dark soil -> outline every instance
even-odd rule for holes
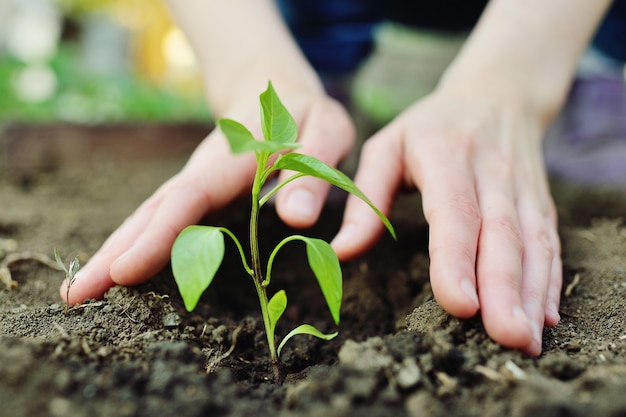
[[[16,288],[0,283],[0,416],[257,416],[261,415],[304,416],[625,416],[626,404],[626,228],[621,217],[626,211],[626,191],[553,186],[561,221],[565,277],[560,325],[544,332],[544,353],[538,358],[528,358],[518,352],[499,347],[486,337],[479,319],[463,321],[450,317],[433,302],[428,280],[427,230],[416,195],[402,197],[391,218],[399,233],[398,242],[386,237],[363,258],[344,265],[344,301],[339,337],[328,343],[300,335],[288,343],[283,352],[285,384],[272,384],[266,345],[252,283],[241,270],[233,247],[226,247],[230,255],[195,313],[186,314],[168,268],[147,284],[132,288],[113,288],[104,298],[65,310],[57,291],[64,274],[32,258],[40,254],[51,257],[55,246],[67,260],[79,255],[84,262],[135,207],[184,164],[187,154],[209,128],[168,126],[79,128],[67,126],[5,128],[0,137],[0,262],[22,254],[24,259],[9,264]],[[304,321],[328,331],[335,330],[301,248],[295,245],[278,258],[272,289],[286,288],[291,304],[276,333],[281,335]],[[261,238],[266,249],[291,230],[281,224],[270,207],[262,213]],[[239,202],[225,214],[217,214],[207,221],[228,225],[240,236],[245,236],[246,202]],[[319,225],[306,234],[328,238],[337,230],[341,213],[341,198],[327,208]]]

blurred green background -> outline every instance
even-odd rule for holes
[[[161,1],[157,0],[0,0],[0,123],[21,122],[50,122],[55,121],[84,124],[157,121],[164,122],[184,122],[209,121],[210,117],[203,98],[202,87],[195,59],[183,34],[172,22]]]

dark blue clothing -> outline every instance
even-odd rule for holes
[[[599,28],[594,38],[593,43],[594,47],[602,52],[609,57],[621,63],[626,63],[626,0],[617,0],[614,1],[603,22]]]
[[[376,0],[276,0],[287,23],[299,45],[315,69],[322,74],[339,74],[351,72],[371,51],[374,27],[382,20],[380,2]]]
[[[284,17],[299,45],[315,69],[323,75],[343,75],[354,71],[372,49],[374,28],[383,20],[389,20],[424,29],[452,32],[466,32],[474,26],[487,3],[487,0],[448,0],[426,1],[390,0],[276,0]],[[615,0],[593,41],[593,45],[599,50],[610,57],[621,62],[626,62],[626,0]]]

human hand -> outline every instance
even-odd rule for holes
[[[179,173],[164,184],[133,213],[110,237],[77,275],[69,293],[69,303],[81,303],[87,298],[101,298],[108,289],[115,285],[136,285],[149,279],[167,264],[174,240],[184,227],[196,223],[205,215],[225,206],[251,186],[256,166],[254,155],[233,155],[222,132],[215,129],[196,149],[186,165]],[[275,83],[283,100],[299,126],[299,152],[314,156],[334,167],[352,148],[354,130],[346,112],[340,104],[323,94],[315,94],[290,88],[280,91],[281,83]],[[304,177],[293,182],[280,191],[276,201],[284,221],[296,227],[303,227],[314,223],[318,216],[329,188],[324,181]],[[240,105],[231,107],[224,115],[241,121],[248,126],[256,126],[252,130],[256,137],[261,137],[257,96],[249,93],[250,97],[239,101]],[[61,297],[66,299],[65,281],[60,289]],[[291,174],[282,171],[282,176]]]
[[[513,100],[484,93],[461,93],[441,89],[409,108],[364,144],[355,182],[385,214],[390,212],[395,193],[402,187],[416,187],[422,192],[423,210],[430,227],[430,278],[435,298],[441,306],[453,315],[463,318],[472,317],[479,309],[487,332],[493,340],[505,346],[521,349],[532,356],[542,352],[542,327],[556,325],[560,319],[558,309],[562,278],[559,242],[555,208],[550,195],[541,152],[542,127],[539,120]],[[372,245],[384,228],[379,220],[358,200],[349,198],[342,227],[332,244],[341,259],[347,259],[356,256]]]

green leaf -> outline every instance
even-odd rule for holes
[[[196,306],[202,294],[211,283],[223,259],[224,253],[224,235],[219,228],[208,226],[189,226],[180,233],[173,245],[171,255],[172,270],[187,311],[192,311]]]
[[[286,308],[287,304],[287,298],[286,294],[284,290],[280,290],[270,299],[268,305],[268,309],[270,324],[270,328],[271,336],[273,337],[276,324],[284,312]]]
[[[337,257],[333,249],[325,240],[297,235],[292,238],[301,240],[306,243],[306,250],[309,264],[316,278],[321,289],[335,324],[339,324],[342,295],[342,271]]]
[[[60,256],[56,247],[54,249],[54,255],[57,265],[64,270],[66,274],[69,274],[69,272],[65,265],[64,265],[63,261]]]
[[[230,119],[222,119],[218,120],[218,125],[228,140],[232,153],[242,153],[252,151],[274,153],[279,151],[293,149],[301,146],[297,143],[288,143],[290,144],[281,143],[265,142],[256,140],[250,131],[240,123]]]
[[[297,126],[292,116],[284,106],[275,91],[270,80],[266,91],[260,95],[261,109],[261,120],[263,133],[265,141],[284,144],[291,143],[295,143],[298,134],[297,130]]]
[[[277,354],[280,355],[281,350],[289,339],[296,335],[303,334],[307,334],[325,340],[330,340],[334,338],[338,335],[338,331],[330,334],[325,334],[323,333],[313,326],[308,324],[302,324],[287,334],[280,343],[277,350]]]
[[[392,236],[396,238],[395,230],[388,219],[365,195],[354,183],[350,178],[340,171],[311,156],[297,153],[287,153],[289,154],[280,155],[274,164],[272,169],[286,169],[291,170],[322,179],[354,195],[362,200],[371,207],[385,225]]]

